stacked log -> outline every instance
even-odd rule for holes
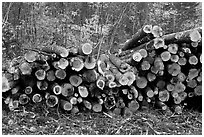
[[[137,111],[142,108],[144,104],[148,104],[165,111],[170,109],[180,114],[184,108],[184,104],[188,104],[193,97],[200,98],[202,94],[202,73],[201,32],[200,28],[164,35],[160,26],[145,25],[131,39],[124,43],[122,48],[117,55],[111,54],[101,54],[97,61],[94,55],[92,55],[93,47],[90,43],[84,43],[78,47],[66,48],[55,44],[42,47],[38,49],[29,49],[23,58],[14,59],[8,69],[3,71],[2,83],[2,87],[4,103],[12,110],[22,105],[26,105],[30,102],[37,103],[45,102],[48,107],[55,107],[60,106],[61,109],[69,113],[75,114],[83,110],[97,112],[111,111],[118,115],[130,116]]]

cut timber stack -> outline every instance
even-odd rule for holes
[[[164,35],[160,26],[145,25],[129,40],[123,44],[119,54],[101,54],[97,61],[93,53],[93,46],[89,43],[84,43],[78,47],[66,48],[55,44],[42,47],[38,49],[29,49],[23,57],[17,58],[12,61],[8,69],[4,70],[2,80],[3,103],[13,110],[23,105],[24,106],[29,103],[44,103],[49,107],[59,107],[66,112],[75,114],[83,110],[87,110],[95,112],[110,111],[118,115],[130,116],[139,109],[143,108],[143,105],[147,103],[162,110],[171,110],[177,113],[181,113],[184,106],[192,106],[192,98],[201,99],[202,91],[202,57],[201,28],[175,33]]]

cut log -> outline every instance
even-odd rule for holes
[[[179,93],[185,91],[186,87],[182,82],[177,82],[175,85],[175,90]]]
[[[45,90],[43,91],[47,90],[48,86],[48,83],[45,81],[37,81],[37,88],[40,90]]]
[[[144,77],[138,77],[136,80],[136,86],[141,89],[145,88],[147,86],[147,82],[148,83],[146,78]]]
[[[52,66],[56,69],[60,69],[59,66],[59,62],[58,61],[54,61],[53,63],[52,61]]]
[[[179,105],[176,105],[172,108],[174,108],[174,112],[178,114],[181,114],[183,111],[183,107]]]
[[[90,69],[94,69],[96,66],[96,59],[92,56],[87,56],[84,63],[85,68]]]
[[[71,46],[73,47],[69,48],[69,55],[71,56],[75,56],[79,54],[79,49],[76,47]]]
[[[64,109],[66,111],[71,111],[73,108],[73,106],[69,101],[63,100],[61,98],[60,103],[60,104],[63,110]]]
[[[185,55],[185,53],[181,51],[179,51],[179,55],[180,57],[184,57]]]
[[[115,77],[111,71],[106,71],[104,74],[106,79],[111,82],[113,82],[115,79]]]
[[[83,86],[78,86],[78,90],[79,94],[82,98],[84,98],[88,97],[89,93],[87,87]]]
[[[138,110],[140,106],[138,102],[136,101],[138,100],[132,100],[132,101],[128,103],[128,106],[129,110],[133,112],[133,113],[137,111]]]
[[[173,75],[171,76],[177,76],[180,72],[181,74],[181,69],[180,65],[176,64],[178,63],[174,63],[169,65],[168,66],[168,70],[169,74]]]
[[[158,68],[154,66],[151,67],[151,71],[153,74],[157,74],[159,72],[159,68]]]
[[[55,95],[60,95],[62,92],[62,87],[58,84],[56,83],[52,85],[52,90]]]
[[[180,57],[182,58],[179,58],[178,63],[181,67],[182,66],[186,65],[187,61],[188,60],[184,57]]]
[[[93,103],[92,108],[93,111],[98,113],[99,112],[103,111],[102,110],[102,105],[98,103]]]
[[[61,94],[66,97],[70,97],[70,96],[74,95],[74,88],[72,84],[68,83],[64,83],[62,86]]]
[[[141,64],[141,69],[145,71],[145,70],[149,70],[151,66],[149,62],[144,60],[143,60]]]
[[[172,92],[171,90],[171,94],[173,98],[177,98],[179,95],[177,91],[176,90],[173,90]]]
[[[144,27],[139,30],[138,31],[137,33],[133,35],[132,39],[129,40],[124,43],[122,49],[123,51],[134,48],[136,44],[137,46],[138,44],[136,43],[139,43],[139,39],[140,40],[146,36],[150,33],[152,32],[152,25],[145,25]]]
[[[141,92],[139,90],[138,95],[138,99],[137,97],[138,101],[142,102],[144,98]]]
[[[28,62],[32,62],[36,61],[39,57],[39,53],[34,51],[27,51],[24,56],[24,59]]]
[[[186,92],[183,92],[179,93],[179,96],[183,102],[187,97],[187,93]]]
[[[66,69],[69,64],[68,60],[64,58],[60,58],[60,60],[58,62],[58,67],[61,69]]]
[[[13,95],[19,92],[20,88],[20,86],[17,86],[11,89],[11,94]]]
[[[69,50],[64,47],[56,45],[56,43],[53,44],[48,46],[43,46],[39,47],[39,51],[40,50],[47,53],[53,53],[58,55],[59,56],[64,57],[68,57],[69,53]]]
[[[202,65],[202,55],[201,53],[199,60]]]
[[[47,72],[46,77],[48,81],[55,81],[56,77],[55,76],[55,72],[52,70],[51,70]]]
[[[15,83],[14,81],[9,80],[9,78],[6,78],[8,77],[4,74],[3,73],[2,80],[2,92],[6,92],[10,90],[10,89],[14,87]]]
[[[54,95],[48,95],[47,99],[46,100],[46,104],[48,107],[52,107],[56,106],[59,102],[58,97]]]
[[[133,94],[129,92],[128,91],[127,98],[130,100],[134,99],[133,98]]]
[[[179,58],[179,56],[177,55],[171,55],[171,56],[170,60],[175,63],[178,62]]]
[[[118,107],[114,108],[113,113],[114,114],[117,116],[120,116],[122,111],[121,108],[116,108]]]
[[[191,42],[191,46],[194,48],[197,48],[199,44],[199,42]]]
[[[21,70],[22,75],[31,75],[32,69],[29,63],[25,62],[22,62],[19,66],[20,72]]]
[[[130,88],[130,92],[134,94],[133,95],[134,99],[137,99],[139,94],[137,90],[134,86],[131,85]]]
[[[159,94],[159,90],[158,87],[154,87],[154,95],[158,95]]]
[[[156,87],[158,87],[161,91],[161,89],[165,89],[164,88],[166,84],[167,83],[163,80],[159,80],[156,85]]]
[[[132,58],[135,62],[140,62],[142,59],[142,54],[141,56],[140,52],[137,51],[133,53]]]
[[[155,105],[163,110],[167,110],[168,108],[168,107],[164,102],[160,101],[156,101]]]
[[[22,105],[28,104],[28,103],[30,100],[30,98],[25,94],[21,94],[19,97],[19,103]]]
[[[145,58],[148,56],[148,53],[146,49],[140,49],[139,52],[142,57]]]
[[[48,62],[47,62],[42,65],[42,69],[47,72],[49,69],[50,71],[50,64],[49,66]]]
[[[121,108],[119,109],[125,108],[125,104],[123,98],[119,97],[116,103],[116,108]]]
[[[195,93],[193,92],[189,92],[188,95],[189,98],[191,98],[195,96]]]
[[[176,97],[173,99],[175,104],[180,104],[182,101],[181,97],[178,95],[178,97]]]
[[[112,88],[116,88],[117,86],[116,82],[112,81],[108,81],[106,84],[108,87],[112,89]]]
[[[149,99],[150,98],[154,97],[154,92],[150,87],[146,87],[145,89],[146,95]]]
[[[160,57],[156,57],[154,63],[154,68],[155,66],[157,70],[158,68],[158,71],[163,70],[164,70],[164,65],[162,59]]]
[[[190,56],[188,62],[190,63],[188,64],[194,65],[198,64],[198,58],[194,55],[192,56]]]
[[[70,76],[69,80],[71,84],[75,87],[78,87],[82,82],[82,78],[80,76],[76,75],[71,75],[73,76]]]
[[[103,89],[105,86],[105,78],[103,76],[99,76],[99,77],[96,82],[97,87],[102,90],[103,90]]]
[[[84,80],[90,83],[92,82],[96,82],[99,76],[99,75],[96,71],[95,69],[90,69],[92,70],[86,70],[82,75]]]
[[[194,89],[194,94],[197,96],[201,96],[202,94],[202,85],[200,85],[195,88]]]
[[[93,109],[92,108],[92,104],[88,101],[83,99],[83,104],[85,107],[86,108],[89,110]]]
[[[167,83],[166,89],[171,92],[172,91],[176,88],[175,87],[174,85],[169,83],[168,85]]]
[[[83,69],[84,67],[84,62],[82,58],[78,57],[73,57],[72,59],[71,57],[70,64],[72,68],[72,70],[74,70],[78,72],[79,71]]]
[[[122,77],[119,81],[120,84],[123,85],[128,85],[129,86],[133,84],[133,83],[136,79],[136,77],[134,73],[130,71],[126,72],[122,75]],[[127,78],[128,83],[127,81],[127,84],[124,83]],[[121,81],[125,80],[124,81],[124,82]]]
[[[78,106],[73,106],[72,111],[71,109],[71,114],[76,114],[80,111],[79,110]]]
[[[169,92],[166,90],[162,90],[160,91],[159,92],[159,100],[163,102],[167,102],[169,100],[170,96]]]
[[[128,93],[128,89],[122,89],[122,93],[125,95],[129,94]]]
[[[79,95],[78,93],[74,93],[74,97],[77,97],[78,99]]]
[[[178,50],[178,44],[172,43],[174,44],[169,44],[168,47],[168,51],[172,54],[177,54]]]
[[[195,79],[191,79],[193,80],[189,80],[187,83],[187,86],[191,88],[195,88],[197,85],[197,81]]]
[[[153,25],[152,32],[153,36],[156,38],[157,37],[161,37],[163,35],[163,31],[162,28],[156,25],[154,27]]]
[[[88,43],[86,43],[82,44],[79,48],[79,54],[84,55],[90,55],[92,52],[93,48],[92,44]]]
[[[97,62],[98,70],[99,73],[104,76],[104,73],[107,69],[107,65],[106,67],[107,60],[109,60],[107,55],[105,54],[101,54]],[[105,62],[106,62],[106,63],[105,64]],[[110,63],[110,62],[109,61],[109,63]]]
[[[46,76],[46,72],[42,69],[40,69],[36,71],[35,74],[36,78],[39,80],[44,80]]]
[[[193,79],[197,77],[199,74],[199,70],[198,70],[194,68],[190,69],[186,80],[188,81]]]
[[[184,43],[197,42],[201,40],[201,35],[200,33],[202,32],[202,28],[195,28],[195,29],[183,31],[182,32],[178,32],[169,34],[163,36],[164,41],[165,39],[165,44],[176,43]]]
[[[147,74],[147,80],[150,82],[154,81],[156,79],[156,75],[150,72]]]
[[[108,110],[113,109],[111,108],[115,107],[116,103],[115,98],[114,96],[107,96],[104,100],[104,107]]]
[[[169,51],[165,51],[161,53],[161,59],[164,61],[169,61],[171,57],[171,53]]]
[[[80,97],[78,97],[77,100],[78,103],[82,103],[83,101],[84,100]]]
[[[40,94],[34,94],[32,98],[32,100],[34,103],[38,103],[42,101],[43,98],[42,97]]]
[[[62,69],[59,69],[55,71],[55,74],[56,78],[60,79],[61,80],[65,79],[66,77],[66,71]]]
[[[70,97],[69,99],[71,104],[74,105],[76,105],[78,102],[76,97]]]
[[[33,91],[32,87],[31,86],[27,86],[24,91],[26,95],[27,94],[31,94]]]
[[[19,101],[17,100],[11,100],[9,104],[9,109],[12,111],[18,108],[19,108]]]
[[[129,108],[125,107],[123,110],[123,114],[124,118],[128,118],[132,117],[133,113]]]

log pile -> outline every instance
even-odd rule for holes
[[[29,49],[23,57],[13,59],[8,68],[3,70],[2,83],[2,95],[4,105],[8,105],[9,109],[13,110],[17,108],[21,105],[25,105],[29,103],[35,104],[44,102],[49,107],[57,107],[59,105],[61,110],[74,114],[80,111],[107,112],[111,111],[118,115],[130,116],[145,104],[149,104],[164,111],[171,110],[179,114],[181,113],[184,106],[189,104],[191,99],[195,97],[201,97],[202,93],[202,57],[201,28],[175,33],[164,35],[160,26],[145,25],[129,40],[123,44],[119,54],[101,54],[98,60],[92,53],[93,49],[92,45],[88,43],[84,43],[78,47],[66,48],[55,44],[42,47],[39,49]]]

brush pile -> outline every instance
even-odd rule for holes
[[[179,114],[181,113],[184,106],[193,105],[202,105],[200,104],[192,103],[193,98],[201,100],[202,90],[202,44],[201,40],[202,32],[200,28],[164,35],[162,30],[159,26],[145,25],[129,40],[123,44],[119,54],[101,54],[98,61],[93,54],[93,44],[85,43],[77,47],[66,48],[55,44],[47,46],[43,46],[38,49],[29,49],[23,57],[13,59],[9,67],[3,69],[2,84],[2,92],[3,104],[8,106],[10,110],[16,109],[21,105],[25,105],[29,103],[35,104],[44,102],[48,107],[58,107],[64,111],[74,114],[80,111],[107,112],[111,111],[117,115],[131,115],[146,104],[153,106],[164,111],[170,110]]]

